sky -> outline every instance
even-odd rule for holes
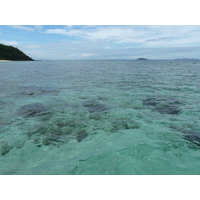
[[[166,59],[189,58],[193,58],[200,59],[200,25],[0,25],[0,43],[7,45],[11,45],[20,49],[26,54],[36,60],[100,60],[98,59],[133,60],[142,57],[149,59]]]

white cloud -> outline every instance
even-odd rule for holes
[[[11,25],[10,27],[17,29],[23,30],[31,32],[35,31],[36,30],[30,27],[18,25]]]
[[[50,29],[45,31],[45,33],[54,34],[60,34],[68,36],[73,36],[79,38],[95,41],[107,41],[111,43],[135,43],[141,46],[148,47],[157,47],[164,46],[190,45],[188,44],[194,45],[195,42],[198,43],[200,35],[200,26],[159,26],[153,25],[155,26],[93,26],[95,27],[89,26],[83,26],[82,28],[74,26],[69,26],[65,29]]]
[[[82,29],[76,29],[72,27],[73,28],[69,30],[69,28],[65,29],[50,29],[45,31],[45,33],[54,34],[60,34],[69,36],[73,36],[77,37],[82,38],[93,40],[112,40],[118,42],[130,42],[132,39],[133,43],[136,39],[138,42],[138,38],[136,37],[140,37],[144,34],[135,30],[130,28],[118,26],[94,26],[94,28],[90,28],[93,26],[86,26]]]
[[[85,53],[79,56],[82,57],[90,57],[94,55],[94,54],[89,53]]]
[[[49,29],[45,31],[45,33],[54,34],[64,34],[65,35],[66,34],[66,30],[64,29]]]
[[[65,29],[49,29],[47,30],[43,33],[54,34],[59,34],[63,35],[72,36],[86,38],[86,34],[85,31],[76,29],[69,30],[69,31]]]
[[[18,45],[18,42],[14,41],[0,40],[0,43],[2,43],[6,45],[12,45],[10,46],[14,45],[12,46]]]
[[[63,28],[50,29],[46,30],[44,25],[42,32],[48,34],[57,34],[56,37],[46,37],[53,43],[34,44],[24,45],[22,50],[27,50],[24,52],[30,53],[30,56],[36,59],[48,58],[53,59],[135,59],[139,57],[146,57],[150,59],[165,59],[187,57],[199,58],[200,42],[200,26],[67,26]],[[58,35],[67,36],[60,39]],[[54,41],[54,38],[59,38],[58,40]],[[74,40],[74,38],[78,38],[78,40]]]

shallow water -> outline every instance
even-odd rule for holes
[[[200,62],[196,61],[37,61],[33,62],[16,62],[0,63],[0,174],[90,174],[145,174],[200,174],[200,119]]]

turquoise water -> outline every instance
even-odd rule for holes
[[[200,61],[194,61],[36,61],[34,62],[10,62],[0,63],[0,174],[57,174],[61,175],[86,174],[100,175],[107,174],[131,175],[180,174],[200,174],[200,79]]]

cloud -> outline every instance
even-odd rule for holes
[[[18,45],[18,42],[14,41],[0,40],[0,43],[2,43],[6,45],[12,45],[10,46],[14,45],[12,46]]]
[[[43,26],[41,25],[34,25],[31,27],[24,26],[20,25],[10,25],[10,27],[17,29],[24,30],[30,32],[34,32],[35,30],[39,31],[43,29]]]
[[[155,42],[160,41],[169,40],[178,39],[175,37],[162,37],[164,38],[150,39],[149,39],[144,42]]]
[[[140,44],[145,42],[145,40],[141,37],[144,36],[145,32],[140,30],[136,27],[130,26],[68,26],[68,27],[61,29],[49,29],[44,31],[44,33],[49,34],[58,34],[65,35],[65,36],[78,38],[87,41],[89,40],[94,41],[109,41],[115,43],[135,43]]]
[[[84,31],[76,29],[67,30],[65,29],[47,29],[49,30],[45,30],[44,33],[53,34],[57,34],[66,35],[73,36],[71,35],[76,36],[84,37]]]
[[[39,36],[49,40],[42,43],[26,43],[21,44],[22,50],[30,54],[30,56],[36,59],[136,59],[139,57],[146,57],[150,59],[170,59],[186,57],[199,58],[200,46],[200,26],[82,26],[57,26],[50,29],[49,26],[43,26],[40,33],[44,33]],[[62,34],[62,38],[58,36]],[[44,34],[49,34],[48,37]],[[36,27],[32,26],[36,29]]]
[[[200,30],[200,26],[68,26],[62,29],[49,29],[45,31],[45,33],[52,34],[59,34],[64,35],[70,37],[75,37],[86,41],[90,40],[95,42],[98,41],[105,41],[110,42],[110,44],[118,43],[122,43],[131,44],[135,46],[152,47],[168,46],[187,45],[191,42],[191,45],[198,45],[194,43],[198,43],[200,36],[199,32]]]
[[[87,32],[83,31],[85,30],[73,29],[69,30],[63,29],[47,29],[49,30],[45,30],[44,33],[51,34],[59,34],[63,35],[76,37],[81,38],[88,38],[87,36]]]
[[[30,27],[18,25],[10,25],[10,27],[17,29],[23,30],[31,32],[35,31],[36,30]]]
[[[92,53],[83,53],[85,54],[81,54],[80,57],[90,57],[96,55]]]
[[[49,29],[47,30],[43,33],[52,34],[62,34],[66,35],[66,30],[64,29]]]

